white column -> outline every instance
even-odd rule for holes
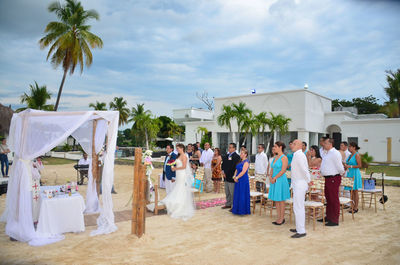
[[[252,154],[256,154],[257,146],[256,139],[256,135],[252,135]]]
[[[309,146],[310,146],[309,139],[309,132],[307,131],[298,131],[298,139],[303,142],[303,141],[307,143],[307,150]]]
[[[212,143],[213,147],[219,147],[219,141],[217,132],[213,132],[211,133]]]

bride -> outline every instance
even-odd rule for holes
[[[189,160],[185,153],[185,146],[182,144],[177,144],[176,147],[178,152],[178,156],[176,160],[176,166],[172,167],[171,166],[171,170],[176,172],[176,176],[175,185],[174,189],[169,193],[163,201],[166,206],[169,217],[182,219],[185,221],[191,218],[194,214],[194,204],[192,191],[191,189],[193,181],[193,177],[191,173],[191,169],[189,165]]]

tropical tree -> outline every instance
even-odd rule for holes
[[[150,148],[149,144],[151,140],[155,138],[160,127],[162,122],[157,118],[153,118],[150,110],[145,110],[144,104],[137,104],[137,106],[132,108],[130,115],[131,118],[127,121],[133,122],[132,131],[138,135],[144,135],[145,139],[146,149]]]
[[[47,105],[47,101],[51,99],[51,94],[47,89],[46,85],[40,86],[36,83],[36,80],[34,85],[30,84],[30,90],[29,94],[25,93],[21,96],[21,103],[24,103],[28,106],[21,108],[18,109],[17,112],[24,110],[28,108],[40,110],[45,110],[50,111],[54,109],[54,105],[48,104]]]
[[[233,108],[232,110],[232,106],[228,105],[223,105],[221,114],[217,117],[217,121],[218,125],[222,127],[226,127],[229,129],[229,133],[232,134],[232,125],[231,123],[234,118],[235,118]],[[236,142],[235,135],[234,133],[232,136],[232,141],[235,142]]]
[[[180,137],[178,136],[182,135],[183,131],[182,127],[178,125],[178,124],[173,121],[172,121],[167,125],[168,131],[169,136],[172,136],[173,139],[176,140],[176,137]]]
[[[46,34],[39,42],[41,49],[51,46],[48,52],[47,61],[51,56],[51,62],[56,69],[61,64],[64,71],[63,77],[60,85],[54,110],[57,111],[67,72],[72,75],[78,63],[82,74],[84,65],[88,67],[92,64],[93,58],[92,53],[90,48],[101,48],[103,45],[101,38],[90,32],[91,26],[87,24],[88,20],[93,19],[99,20],[99,14],[94,10],[86,10],[82,7],[81,3],[74,0],[66,0],[65,6],[58,2],[51,3],[48,7],[48,11],[56,14],[59,20],[48,23],[45,29]]]
[[[289,123],[292,119],[288,118],[281,114],[274,115],[271,111],[270,114],[271,118],[268,119],[267,122],[270,132],[270,134],[267,140],[267,149],[265,150],[269,150],[270,143],[272,138],[273,137],[275,132],[279,132],[282,135],[288,133],[289,127]]]
[[[238,139],[237,139],[240,143],[240,135],[243,129],[242,127],[244,122],[252,115],[252,111],[248,108],[244,102],[239,102],[239,104],[233,103],[232,106],[234,118],[236,119],[238,130],[237,135],[238,133]]]
[[[129,108],[127,106],[127,101],[122,98],[124,97],[114,97],[113,101],[109,103],[109,105],[110,109],[114,110],[119,111],[119,126],[121,126],[127,123],[128,121],[129,116],[130,112]]]
[[[268,117],[266,112],[260,112],[260,113],[254,116],[254,121],[255,119],[254,126],[259,137],[261,134],[261,142],[259,138],[259,143],[265,144],[264,141],[264,135],[266,128],[268,125],[270,121]]]
[[[252,116],[254,116],[251,112],[250,115],[246,116],[242,121],[242,125],[241,132],[245,133],[244,134],[244,138],[242,144],[243,145],[245,145],[247,138],[248,133],[250,132],[254,135],[256,135],[258,130],[257,127],[258,127],[257,120]]]
[[[106,106],[107,108],[107,104],[104,102],[95,101],[97,102],[95,103],[90,103],[89,106],[90,107],[94,108],[94,110],[102,111],[106,111],[107,110]]]
[[[200,143],[203,138],[205,134],[206,136],[208,133],[208,129],[206,127],[202,127],[200,125],[197,129],[197,133],[200,134]]]
[[[385,92],[389,99],[389,103],[392,103],[397,102],[398,108],[400,111],[400,69],[396,69],[398,70],[396,72],[390,71],[386,71],[387,75],[386,76],[387,83],[387,87],[384,88]]]

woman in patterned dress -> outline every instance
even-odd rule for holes
[[[319,148],[315,145],[313,145],[309,150],[307,153],[307,157],[310,170],[310,174],[312,179],[320,179],[321,177],[320,168],[322,161],[322,159],[319,152]]]

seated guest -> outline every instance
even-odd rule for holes
[[[353,190],[351,195],[353,202],[353,207],[354,213],[358,213],[358,209],[359,197],[358,190],[362,188],[362,178],[360,170],[361,166],[361,158],[358,152],[359,148],[357,144],[353,142],[351,142],[348,149],[350,150],[351,154],[347,159],[345,166],[345,168],[347,171],[347,177],[352,178],[354,179]],[[350,188],[345,186],[345,190],[350,190]]]
[[[222,178],[222,171],[221,167],[222,159],[221,155],[220,150],[219,148],[215,148],[214,153],[211,164],[212,174],[212,179],[214,186],[214,191],[215,193],[219,193],[220,191],[220,186]]]
[[[86,153],[84,153],[82,158],[78,161],[78,165],[81,166],[81,165],[85,165],[89,166],[91,162],[91,160]],[[80,182],[78,184],[82,185],[84,180],[85,179],[83,178],[88,176],[88,169],[79,169],[80,177]]]
[[[8,153],[10,153],[10,149],[8,147],[6,143],[6,139],[4,138],[0,146],[0,153],[1,169],[2,175],[4,178],[8,177],[9,165],[8,157]]]
[[[308,163],[311,173],[311,178],[314,179],[318,179],[321,177],[320,170],[320,166],[322,162],[322,158],[321,158],[318,147],[315,144],[314,146],[313,144],[307,153],[307,157]]]
[[[243,150],[240,155],[241,161],[240,163],[236,165],[235,177],[233,179],[235,182],[232,211],[233,214],[244,215],[251,214],[250,207],[250,191],[248,171],[249,167],[248,154],[247,150]]]
[[[285,223],[284,215],[285,211],[285,201],[290,198],[290,193],[289,184],[286,175],[286,170],[288,166],[288,159],[283,153],[285,148],[285,144],[281,141],[277,141],[273,147],[273,151],[276,155],[271,165],[272,169],[272,176],[270,176],[270,187],[268,199],[272,200],[276,203],[277,215],[277,220],[273,224],[277,225],[281,225]]]

